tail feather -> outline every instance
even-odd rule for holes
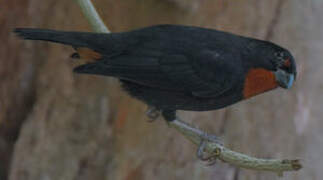
[[[103,50],[103,51],[106,50],[106,47],[109,47],[110,42],[109,39],[111,39],[109,34],[105,34],[86,32],[76,32],[60,31],[44,29],[24,28],[16,28],[14,31],[18,36],[24,39],[31,40],[38,40],[47,41],[64,44],[69,45],[70,45],[76,48],[79,47],[87,47],[99,52]]]

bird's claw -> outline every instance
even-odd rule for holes
[[[149,118],[148,122],[153,122],[159,118],[161,114],[159,110],[157,108],[153,107],[148,107],[148,110],[146,112],[147,117]]]
[[[202,139],[198,147],[197,154],[198,159],[200,159],[202,161],[207,162],[207,165],[210,166],[214,165],[216,162],[216,161],[220,154],[220,149],[216,148],[212,155],[206,156],[205,155],[206,153],[204,152],[207,144],[207,141],[215,142],[222,145],[223,144],[216,136],[212,135],[204,134],[206,135],[203,135]]]

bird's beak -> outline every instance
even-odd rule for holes
[[[275,73],[275,77],[278,84],[283,88],[288,89],[292,87],[294,80],[295,77],[294,74],[291,74],[284,71],[285,70],[278,69]]]

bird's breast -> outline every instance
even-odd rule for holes
[[[278,85],[275,79],[275,76],[273,72],[262,68],[253,68],[248,71],[245,77],[245,79],[243,89],[243,95],[244,99],[248,98],[276,88],[278,87]]]

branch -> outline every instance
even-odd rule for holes
[[[270,171],[278,173],[280,175],[286,171],[296,171],[302,168],[301,164],[300,164],[299,160],[289,160],[267,159],[261,159],[248,156],[247,155],[232,151],[232,150],[228,149],[221,144],[214,142],[208,141],[206,145],[206,151],[212,155],[217,157],[215,158],[222,160],[222,161],[238,167],[255,170],[262,171]],[[197,145],[201,144],[203,131],[193,127],[186,123],[180,120],[176,119],[176,120],[169,122],[169,126],[174,128],[182,134],[193,143]]]
[[[75,0],[79,5],[80,6],[83,13],[86,18],[92,27],[94,31],[101,33],[108,33],[110,32],[106,25],[105,25],[103,21],[100,17],[92,3],[91,0]]]
[[[249,169],[275,172],[281,175],[286,171],[296,171],[302,168],[302,166],[298,160],[288,160],[266,159],[260,159],[248,156],[244,154],[238,153],[226,148],[221,144],[216,143],[208,141],[206,144],[206,151],[211,155],[215,155],[219,159],[225,162],[238,167]],[[109,33],[108,29],[98,14],[90,0],[75,0],[80,6],[85,16],[91,25],[93,29],[97,32],[105,33]],[[177,119],[168,123],[170,127],[174,128],[178,131],[193,143],[197,145],[201,144],[203,131],[193,127],[188,124]]]

